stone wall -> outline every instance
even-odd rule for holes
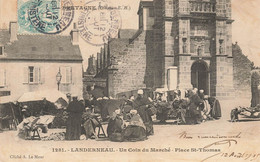
[[[245,97],[250,98],[251,96],[251,64],[252,62],[243,54],[241,49],[237,43],[232,46],[233,60],[234,78],[234,86],[236,93],[235,93],[237,97]]]
[[[147,49],[151,48],[152,44],[150,44],[152,39],[152,31],[142,31],[139,36],[130,42],[123,51],[116,54],[116,64],[113,69],[109,71],[108,77],[109,87],[110,88],[109,92],[109,96],[115,97],[119,93],[148,87],[152,85],[151,81],[153,80],[153,67],[150,66],[153,65],[152,52]],[[149,40],[151,41],[146,41]]]

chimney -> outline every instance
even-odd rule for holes
[[[9,32],[10,34],[10,42],[13,42],[17,40],[17,33],[18,31],[17,22],[10,22]]]
[[[72,44],[74,45],[78,45],[79,39],[79,33],[77,28],[77,24],[75,23],[74,22],[73,28],[70,33],[71,37]]]

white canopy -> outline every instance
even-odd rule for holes
[[[15,100],[12,96],[4,96],[0,97],[0,104],[2,104],[16,101],[17,97]]]
[[[24,93],[18,100],[18,102],[36,101],[43,100],[45,98],[49,101],[54,103],[55,102],[60,98],[61,98],[68,102],[67,98],[65,94],[57,90],[52,89],[50,90],[46,90],[30,92]]]

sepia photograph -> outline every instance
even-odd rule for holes
[[[254,0],[0,0],[0,162],[81,162],[85,161],[124,162],[215,162],[219,161],[228,162],[260,161],[260,29],[260,0]]]

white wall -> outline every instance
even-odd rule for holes
[[[11,95],[12,99],[16,99],[22,95],[23,93],[28,92],[40,90],[53,89],[58,89],[56,78],[56,76],[59,70],[59,67],[64,66],[68,66],[72,67],[72,80],[70,84],[61,84],[60,87],[60,91],[61,91],[66,94],[67,93],[75,94],[81,97],[83,96],[82,63],[61,63],[51,62],[53,63],[47,62],[26,62],[18,61],[14,62],[14,61],[10,62],[4,61],[6,62],[0,62],[0,67],[1,69],[5,69],[6,73],[6,85],[4,88],[0,86],[0,91],[11,91]],[[24,83],[24,68],[29,66],[33,66],[42,68],[42,75],[44,79],[38,84],[32,84]]]

